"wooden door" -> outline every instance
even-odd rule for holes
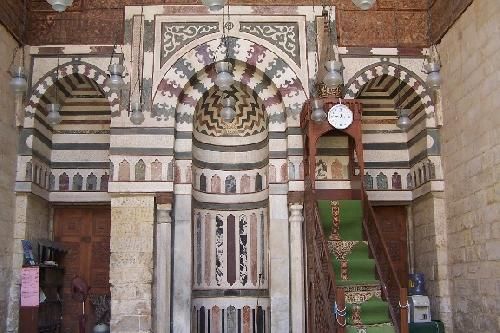
[[[378,221],[382,229],[383,235],[387,243],[389,253],[394,264],[401,283],[403,287],[407,288],[408,284],[408,264],[407,241],[407,235],[406,222],[407,218],[405,206],[373,206]]]
[[[64,244],[69,251],[64,258],[63,265],[65,272],[63,295],[63,333],[78,333],[78,321],[82,311],[82,304],[75,301],[71,298],[71,281],[77,275],[83,278],[91,288],[90,293],[95,294],[110,294],[109,277],[110,233],[111,218],[109,206],[74,207],[56,207],[54,213],[54,236],[55,240]],[[92,332],[95,320],[90,302],[87,300],[85,307],[87,318],[86,332]]]

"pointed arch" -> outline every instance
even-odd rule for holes
[[[345,86],[345,99],[351,99],[356,98],[363,86],[371,80],[384,74],[396,77],[400,71],[399,75],[400,79],[411,87],[420,98],[424,107],[426,114],[433,114],[435,110],[434,103],[432,96],[430,93],[430,89],[426,84],[424,80],[415,73],[407,68],[387,61],[383,61],[366,66],[357,72],[350,78]]]
[[[278,124],[286,126],[286,116],[285,109],[300,110],[307,97],[302,83],[296,74],[286,62],[271,51],[261,45],[245,40],[232,38],[229,60],[233,63],[235,79],[253,89],[263,99],[271,124]],[[180,57],[164,74],[155,84],[157,93],[153,97],[153,116],[167,120],[175,116],[176,123],[191,123],[198,99],[213,86],[215,75],[212,56],[210,50],[217,49],[218,40],[211,40],[195,47]],[[276,130],[283,129],[279,126],[270,126],[271,131]]]
[[[120,112],[119,111],[119,102],[118,95],[115,93],[111,94],[108,88],[104,86],[104,82],[106,79],[106,75],[105,71],[94,65],[81,61],[70,61],[59,65],[59,80],[63,79],[70,75],[77,74],[81,75],[91,80],[97,84],[97,88],[103,93],[109,102],[112,115]],[[35,83],[32,88],[28,103],[25,108],[26,118],[33,118],[39,106],[40,101],[49,88],[55,84],[56,84],[53,79],[54,74],[57,70],[57,66],[50,70]]]

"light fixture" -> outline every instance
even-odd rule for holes
[[[334,60],[330,60],[325,63],[325,65],[326,73],[324,77],[323,82],[328,88],[335,88],[342,84],[343,84],[343,79],[341,71],[343,66],[342,62]]]
[[[221,111],[221,116],[225,122],[229,123],[233,121],[236,115],[235,106],[236,102],[234,98],[232,97],[227,97],[222,101],[223,107]]]
[[[375,3],[375,0],[352,0],[355,5],[362,10],[367,10],[371,8],[372,8]]]
[[[442,82],[442,79],[440,73],[440,58],[438,50],[436,45],[432,43],[432,38],[431,34],[432,30],[432,21],[431,10],[428,10],[428,15],[427,19],[428,25],[427,29],[428,33],[428,39],[431,43],[430,47],[428,48],[426,56],[424,60],[422,72],[427,73],[426,84],[432,89],[439,89]]]
[[[62,121],[62,117],[59,112],[61,108],[61,105],[57,103],[46,104],[46,109],[48,112],[46,119],[47,123],[51,125],[52,126],[54,126],[58,124]]]
[[[141,6],[141,19],[139,37],[139,54],[143,55],[137,61],[137,80],[133,89],[134,91],[136,86],[138,86],[138,101],[130,103],[130,112],[129,110],[130,121],[135,125],[139,125],[143,123],[145,119],[144,113],[142,109],[143,105],[143,74],[142,70],[144,66],[144,52],[142,39],[143,31],[142,29],[144,16],[144,6]]]
[[[326,51],[325,58],[326,62],[324,63],[325,73],[322,81],[325,87],[329,89],[334,89],[338,87],[343,84],[343,79],[342,74],[343,64],[340,60],[337,43],[337,37],[334,31],[332,7],[328,8],[324,5],[322,13],[323,19],[328,23],[324,26],[328,28],[327,34],[328,38],[324,42],[326,45]]]
[[[411,119],[410,121],[409,115],[411,110],[409,109],[404,109],[402,108],[397,110],[398,119],[396,123],[397,127],[406,132],[409,128],[411,124]]]
[[[145,119],[145,117],[142,111],[141,103],[139,102],[135,102],[131,104],[131,114],[130,118],[131,122],[135,125],[139,125],[143,123]]]
[[[312,100],[312,106],[311,104],[312,109],[311,118],[313,121],[320,122],[326,119],[327,115],[323,108],[324,104],[322,99],[318,98],[316,98]]]
[[[220,61],[222,62],[217,62],[215,65],[215,69],[217,73],[217,75],[214,81],[217,86],[223,91],[231,90],[231,86],[234,82],[234,78],[232,72],[232,66],[230,62],[226,61]]]
[[[217,11],[223,9],[223,8],[225,4],[225,0],[202,0],[203,5],[207,6],[211,11]]]
[[[439,63],[435,62],[430,62],[425,65],[424,64],[424,69],[427,74],[427,77],[426,82],[428,86],[434,89],[438,89],[440,87],[441,83],[440,67]]]
[[[22,95],[27,89],[27,82],[23,67],[21,66],[16,66],[11,72],[11,76],[10,85],[12,89],[16,95]]]
[[[111,92],[119,92],[124,85],[125,83],[123,79],[123,75],[125,68],[123,65],[115,63],[108,65],[109,74],[110,73],[104,84],[109,88]]]
[[[66,10],[66,8],[71,6],[73,2],[73,0],[47,0],[47,2],[51,5],[54,10],[58,12],[62,12]]]

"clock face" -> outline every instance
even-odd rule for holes
[[[341,104],[337,104],[330,109],[328,113],[328,121],[334,128],[339,129],[345,129],[351,125],[353,121],[353,112],[345,105]]]

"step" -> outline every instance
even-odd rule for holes
[[[385,324],[369,325],[363,325],[357,326],[347,325],[346,328],[346,333],[396,333],[395,329],[391,323],[383,323]]]
[[[333,267],[335,274],[336,281],[357,280],[366,281],[370,281],[375,280],[375,260],[370,258],[362,259],[350,259],[346,262],[341,262],[337,260],[334,256],[331,256]],[[346,270],[342,268],[346,265]]]
[[[389,310],[389,304],[380,298],[374,296],[360,304],[346,303],[347,315],[347,323],[351,325],[363,324],[364,325],[372,325],[377,324],[390,323]]]
[[[335,255],[336,258],[340,260],[346,260],[353,253],[367,257],[369,257],[368,244],[366,241],[358,240],[351,240],[347,241],[341,240],[328,240],[327,242],[330,253]],[[361,250],[364,253],[360,253]]]
[[[353,304],[360,304],[364,302],[373,297],[381,298],[381,285],[377,280],[375,283],[352,285],[347,285],[341,286],[345,293],[345,302]]]
[[[356,200],[344,200],[340,201],[318,200],[317,202],[319,213],[320,221],[326,238],[340,239],[345,240],[363,240],[362,229],[362,217],[361,202]],[[334,230],[334,224],[339,227],[337,231]],[[337,213],[334,219],[334,211]]]

